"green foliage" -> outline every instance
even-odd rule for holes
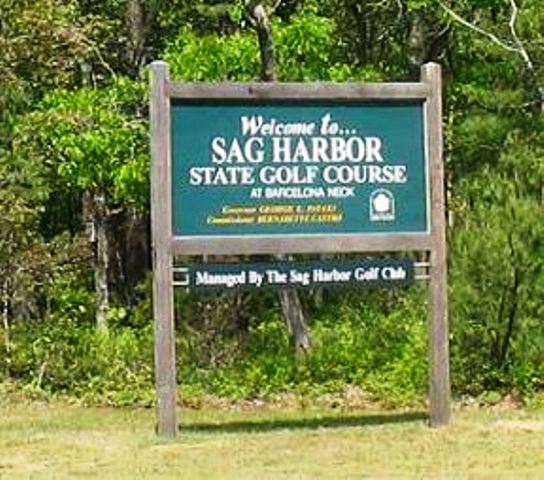
[[[148,177],[147,124],[141,117],[141,106],[144,96],[142,84],[119,77],[110,87],[102,89],[82,89],[70,91],[56,91],[45,96],[38,110],[26,116],[17,131],[16,144],[24,154],[36,157],[52,168],[54,177],[66,187],[83,191],[108,191],[114,201],[143,205],[146,201]]]
[[[522,391],[529,391],[542,387],[542,341],[544,337],[540,320],[543,314],[541,298],[544,292],[544,252],[542,243],[544,219],[539,202],[526,195],[521,196],[511,189],[511,182],[484,171],[484,178],[474,179],[473,188],[485,189],[488,198],[478,191],[479,203],[471,207],[464,220],[464,225],[458,228],[453,239],[452,281],[454,348],[458,383],[473,391],[485,388],[515,387]]]
[[[50,269],[45,287],[45,295],[47,299],[47,308],[46,315],[49,322],[57,320],[62,323],[66,319],[70,319],[78,323],[88,323],[94,316],[94,297],[91,293],[92,280],[90,269],[85,267],[89,260],[90,252],[86,249],[82,239],[71,239],[67,237],[57,237],[51,244],[51,250],[56,254],[52,259],[54,263]]]
[[[164,3],[158,14],[159,22],[164,30],[168,32],[167,36],[170,40],[178,34],[180,28],[191,27],[201,35],[223,33],[231,32],[241,20],[242,16],[242,3],[237,0],[172,0]]]
[[[243,2],[220,0],[134,2],[127,0],[93,2],[74,0],[0,0],[0,82],[0,304],[2,316],[1,372],[41,391],[74,393],[89,400],[118,402],[149,401],[152,390],[152,340],[149,278],[136,288],[124,269],[131,254],[144,271],[147,257],[148,137],[145,84],[141,82],[143,65],[153,57],[168,60],[173,78],[189,81],[251,81],[259,78],[260,56],[257,36],[244,12]],[[456,393],[531,392],[544,388],[544,297],[543,248],[544,122],[543,118],[544,12],[540,0],[518,2],[519,12],[512,23],[512,5],[498,0],[446,2],[427,0],[361,2],[350,0],[264,2],[271,19],[277,78],[282,81],[354,81],[417,80],[421,62],[440,61],[444,67],[447,181],[449,216],[452,377]],[[185,391],[240,397],[263,396],[284,391],[299,392],[340,390],[349,382],[380,398],[402,403],[421,399],[427,388],[425,305],[420,291],[401,295],[390,292],[361,296],[347,292],[303,295],[310,319],[314,349],[305,357],[295,356],[273,293],[203,296],[177,292],[179,377]],[[79,235],[92,216],[109,227],[111,261],[110,283],[118,289],[118,306],[108,309],[109,335],[96,334],[91,326],[96,309],[92,272],[92,246]],[[106,198],[106,212],[88,204],[97,193]]]
[[[359,295],[347,296],[338,307],[341,313],[337,315],[335,305],[326,305],[317,311],[312,327],[314,347],[306,356],[298,357],[294,351],[281,317],[277,314],[251,319],[247,333],[243,336],[229,324],[229,312],[236,303],[236,296],[219,296],[192,307],[200,318],[199,323],[187,316],[179,316],[177,343],[179,383],[184,393],[193,395],[214,394],[229,398],[261,398],[287,392],[304,395],[343,391],[346,384],[356,385],[366,393],[391,405],[412,404],[421,400],[427,384],[425,315],[420,292],[414,291],[403,297],[397,309],[387,315],[362,302]],[[133,314],[121,309],[114,309],[109,313],[110,329],[107,334],[94,331],[92,301],[82,290],[62,281],[70,275],[66,272],[52,284],[50,297],[57,297],[47,322],[27,325],[18,324],[12,333],[13,345],[9,356],[11,375],[30,385],[33,390],[49,393],[69,393],[88,401],[104,403],[149,403],[153,393],[152,371],[153,331],[149,315],[149,306],[145,298]],[[188,309],[187,299],[178,298],[178,308]]]
[[[451,278],[453,381],[458,390],[474,393],[490,390],[516,390],[526,393],[542,388],[542,344],[544,333],[541,322],[543,298],[542,240],[543,236],[542,193],[544,157],[538,74],[542,62],[528,63],[519,48],[526,48],[531,60],[541,58],[542,16],[532,17],[532,28],[524,31],[528,13],[534,9],[534,2],[522,4],[515,24],[509,25],[512,12],[508,3],[490,2],[480,5],[457,4],[452,8],[464,18],[502,41],[502,46],[485,34],[476,32],[449,17],[456,46],[451,59],[455,74],[448,88],[450,131],[448,135],[449,153],[448,163],[452,185],[450,209],[454,223],[451,233]],[[517,31],[519,43],[515,41],[513,29]]]
[[[77,83],[78,77],[77,61],[86,61],[91,55],[92,49],[87,38],[88,30],[80,21],[77,14],[77,2],[73,1],[46,0],[30,1],[25,0],[19,1],[2,0],[0,3],[2,12],[2,27],[0,31],[0,48],[3,53],[0,59],[0,81],[7,82],[9,86],[17,86],[23,89],[26,96],[37,99],[46,91],[53,88],[68,88]]]
[[[541,323],[544,276],[542,193],[544,155],[541,118],[534,119],[519,104],[521,97],[507,86],[493,95],[480,84],[476,87],[465,85],[459,91],[463,92],[456,100],[469,109],[465,114],[459,114],[453,126],[456,142],[451,161],[457,179],[451,206],[456,225],[451,234],[452,252],[452,306],[454,380],[457,388],[476,393],[486,390],[514,388],[525,393],[542,388],[542,343],[544,336]]]
[[[322,382],[333,380],[339,383],[346,381],[360,386],[366,391],[383,400],[388,398],[394,403],[417,400],[425,392],[427,381],[426,350],[426,315],[420,292],[416,290],[402,297],[391,312],[385,314],[369,304],[358,295],[353,299],[348,298],[340,302],[336,315],[329,309],[325,324],[316,330],[326,327],[319,336],[320,345],[308,358],[311,372]]]
[[[15,378],[22,377],[36,390],[52,393],[69,393],[87,401],[118,404],[151,403],[153,396],[152,365],[152,333],[150,328],[139,331],[125,328],[115,329],[108,333],[97,332],[90,322],[81,321],[81,313],[74,315],[52,319],[44,325],[32,328],[18,328],[14,333],[14,348],[11,355],[11,369]]]
[[[293,350],[282,319],[277,314],[253,320],[246,337],[238,340],[237,349],[231,344],[230,354],[221,360],[198,361],[199,368],[195,371],[195,342],[180,343],[181,356],[186,360],[180,362],[180,382],[199,385],[199,389],[224,396],[238,398],[261,397],[284,392],[299,393],[341,391],[346,384],[353,384],[379,399],[385,399],[392,404],[412,403],[421,399],[427,385],[426,346],[426,316],[421,299],[421,292],[415,291],[403,298],[395,311],[385,314],[362,302],[359,295],[345,297],[339,304],[326,306],[316,313],[312,327],[313,346],[308,354],[298,357]],[[193,332],[193,336],[207,336],[205,331]]]
[[[314,81],[318,80],[341,81],[357,80],[368,81],[378,81],[381,77],[379,70],[371,66],[366,66],[362,68],[355,68],[343,61],[341,45],[337,39],[336,34],[337,27],[333,20],[319,15],[311,8],[298,13],[291,18],[289,23],[278,23],[274,25],[274,38],[277,45],[277,52],[279,67],[279,76],[281,80],[290,81]]]
[[[381,73],[371,66],[354,68],[343,61],[341,46],[335,39],[336,24],[331,20],[318,15],[310,8],[292,16],[289,23],[277,21],[272,26],[278,63],[278,75],[280,80],[291,81],[325,80],[338,81],[358,80],[375,81],[381,79]],[[257,40],[252,32],[238,32],[224,36],[205,35],[201,37],[188,27],[184,27],[173,42],[168,45],[164,57],[169,64],[174,78],[189,81],[243,81],[254,80],[258,75],[259,56]]]
[[[200,37],[188,28],[184,28],[173,42],[168,45],[163,58],[169,62],[172,76],[181,80],[192,81],[218,81],[233,80],[246,81],[254,79],[258,70],[258,48],[254,38],[250,35],[238,33],[223,37],[217,36],[206,36]]]

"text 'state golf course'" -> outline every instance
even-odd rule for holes
[[[429,233],[427,164],[426,160],[422,102],[348,103],[260,103],[226,102],[218,104],[173,101],[171,107],[173,229],[174,236],[226,236],[251,235],[328,234]]]

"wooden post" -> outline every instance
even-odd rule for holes
[[[177,435],[176,407],[175,349],[175,336],[173,302],[173,287],[171,243],[172,234],[171,219],[170,128],[170,102],[167,91],[168,77],[168,68],[166,62],[156,61],[151,64],[151,87],[150,110],[151,144],[151,222],[153,257],[153,310],[155,325],[155,376],[157,400],[157,416],[158,420],[157,431],[160,436],[173,438]]]
[[[429,157],[431,198],[431,236],[432,244],[430,252],[429,316],[430,358],[430,424],[435,428],[449,423],[450,415],[449,334],[448,326],[446,238],[445,198],[444,189],[444,171],[442,155],[443,145],[442,126],[441,67],[435,63],[428,63],[423,66],[421,72],[422,81],[429,86],[430,93],[425,106],[425,114],[427,138],[427,153]]]

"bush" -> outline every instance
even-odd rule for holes
[[[150,403],[153,398],[152,351],[153,339],[151,327],[140,331],[124,328],[105,333],[97,331],[92,326],[65,319],[52,321],[36,325],[32,328],[19,328],[13,332],[13,346],[10,369],[12,376],[30,385],[36,390],[40,390],[53,394],[68,394],[93,402],[121,404]]]
[[[197,369],[194,364],[186,360],[192,356],[188,351],[180,364],[180,380],[186,384],[195,382],[201,390],[218,395],[237,398],[260,397],[287,392],[339,392],[348,384],[356,385],[380,400],[386,400],[391,404],[408,403],[420,400],[425,395],[427,387],[427,346],[426,315],[421,291],[416,289],[403,296],[394,310],[385,313],[361,300],[361,294],[343,296],[339,304],[327,304],[316,312],[312,327],[313,347],[309,353],[296,356],[283,321],[277,312],[259,319],[254,318],[245,338],[240,338],[225,362],[212,365],[200,363]]]
[[[464,212],[463,222],[453,232],[451,245],[452,261],[450,280],[451,294],[453,386],[458,392],[476,395],[488,390],[498,390],[506,393],[514,389],[522,393],[530,393],[544,386],[544,328],[541,320],[544,312],[544,268],[542,240],[544,233],[544,218],[540,202],[527,195],[521,195],[503,177],[490,180],[491,172],[485,172],[485,176],[476,176],[466,183],[464,196],[470,198],[477,191],[485,190],[488,197],[478,201],[469,211]]]

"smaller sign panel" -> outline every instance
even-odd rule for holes
[[[409,284],[414,278],[414,262],[408,258],[380,258],[349,261],[272,262],[268,263],[238,264],[201,264],[175,268],[175,285],[205,290],[220,289],[298,288],[304,288],[338,286],[372,287],[377,286],[401,286]]]

